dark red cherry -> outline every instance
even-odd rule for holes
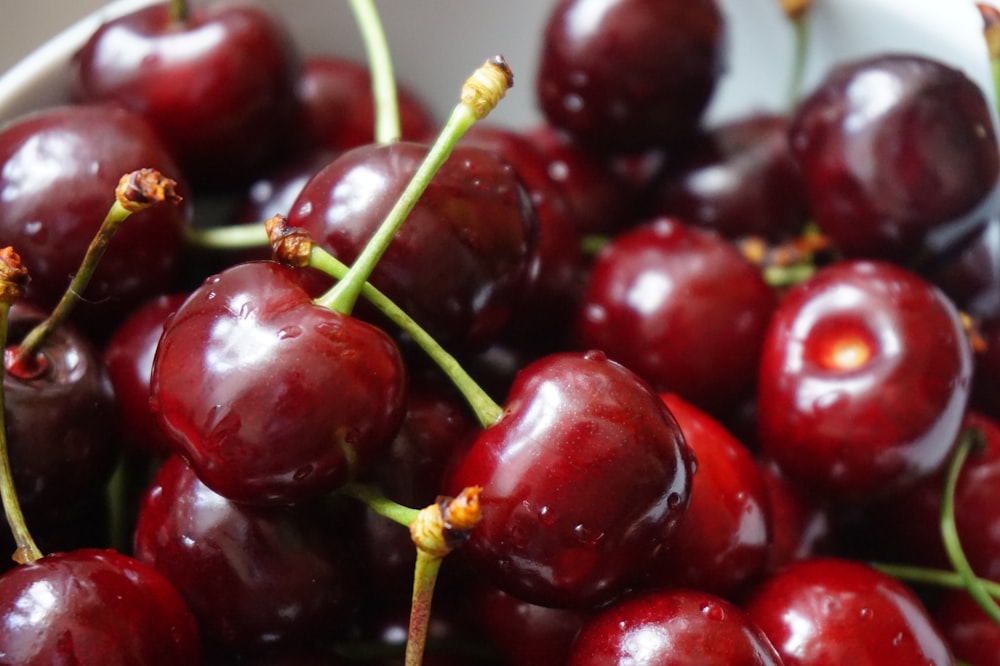
[[[685,439],[697,462],[697,470],[687,511],[681,519],[672,538],[648,572],[648,585],[655,587],[689,587],[732,599],[764,575],[770,552],[772,537],[770,506],[761,473],[749,451],[715,419],[674,394],[665,394],[662,399],[677,420]]]
[[[163,575],[178,589],[199,621],[205,639],[244,650],[282,643],[301,643],[324,635],[349,616],[357,601],[357,562],[348,553],[342,527],[316,506],[286,507],[253,507],[232,502],[209,490],[180,458],[173,456],[162,465],[142,499],[135,534],[135,558]]]
[[[289,503],[322,495],[360,474],[396,434],[403,415],[405,372],[399,349],[387,334],[357,319],[314,304],[299,282],[300,272],[272,262],[252,262],[235,266],[209,279],[194,292],[167,323],[155,355],[151,385],[152,403],[179,453],[190,462],[203,482],[221,495],[239,501]]]
[[[631,152],[678,141],[697,126],[721,71],[723,48],[723,17],[714,0],[563,0],[554,5],[545,25],[535,88],[540,106],[549,123],[570,133],[584,143],[614,152]]]
[[[50,310],[63,294],[114,201],[114,190],[123,174],[141,168],[154,168],[180,183],[178,189],[182,195],[187,191],[176,163],[147,123],[135,115],[119,108],[96,106],[66,106],[37,111],[19,118],[0,128],[0,239],[16,248],[33,277],[25,298]],[[189,203],[178,206],[160,206],[136,213],[117,231],[73,316],[85,331],[109,334],[131,308],[170,289],[179,272],[184,228],[190,213]]]
[[[530,277],[537,231],[535,215],[528,196],[513,168],[486,150],[470,146],[458,146],[437,173],[375,268],[370,280],[450,351],[481,347],[491,342],[507,321],[515,303]],[[346,152],[310,180],[293,206],[288,219],[289,226],[305,228],[316,242],[350,265],[393,206],[428,151],[427,145],[398,141],[388,145],[370,145]]]
[[[764,345],[758,387],[758,421],[762,450],[794,482],[834,499],[865,500],[894,493],[940,470],[954,444],[971,389],[972,361],[968,339],[954,307],[939,290],[909,271],[888,263],[855,260],[830,264],[787,293],[772,318]]]
[[[919,55],[884,54],[847,62],[829,72],[821,84],[802,101],[793,115],[790,130],[791,149],[805,179],[812,216],[819,228],[850,256],[911,259],[931,234],[938,234],[985,199],[998,181],[1000,161],[989,104],[979,87],[959,70]]]
[[[8,347],[4,356],[4,412],[10,459],[17,493],[21,504],[28,511],[50,511],[69,506],[101,489],[110,477],[119,457],[121,441],[117,402],[112,385],[97,349],[70,326],[57,327],[31,363],[14,363],[16,344],[47,316],[32,306],[17,303],[10,309]]]
[[[767,495],[772,528],[772,541],[769,549],[767,571],[772,572],[793,561],[832,554],[836,542],[834,518],[828,506],[802,488],[790,482],[773,462],[766,460],[757,460]]]
[[[1000,653],[1000,627],[979,605],[966,591],[955,590],[947,593],[943,600],[936,604],[933,611],[933,618],[944,637],[956,659],[971,666],[990,666],[996,664]]]
[[[776,298],[756,267],[746,260],[728,240],[713,232],[689,226],[674,218],[657,218],[617,236],[596,257],[576,315],[574,344],[585,349],[600,349],[650,382],[657,390],[676,393],[713,414],[729,408],[752,395],[764,335]]]
[[[740,608],[725,600],[703,591],[679,589],[643,593],[610,605],[584,624],[571,650],[567,666],[607,666],[695,664],[706,666],[782,666],[781,658],[764,634]]]
[[[505,591],[534,604],[564,607],[593,606],[618,596],[651,563],[659,545],[668,540],[688,504],[693,460],[675,420],[659,397],[633,373],[597,352],[552,354],[532,363],[518,373],[499,422],[483,431],[457,465],[446,486],[446,494],[455,495],[464,487],[481,486],[482,519],[461,551],[486,578]]]
[[[976,408],[995,420],[1000,420],[1000,315],[981,321],[978,327],[978,331],[984,342],[983,348],[976,350],[974,380],[973,403]]]
[[[1000,215],[993,215],[979,225],[969,237],[936,257],[933,263],[922,272],[930,280],[941,288],[955,303],[960,310],[973,317],[980,319],[991,319],[1000,317]]]
[[[135,560],[110,550],[83,549],[49,555],[31,564],[21,565],[0,576],[0,658],[4,663],[32,666],[63,664],[100,664],[104,666],[172,666],[201,663],[201,648],[197,623],[175,588],[160,574]]]
[[[765,581],[746,604],[750,619],[760,627],[778,651],[785,666],[816,666],[832,664],[853,664],[859,666],[878,666],[889,664],[949,665],[954,663],[946,643],[916,595],[901,582],[860,562],[834,558],[819,558],[792,563]]]
[[[305,58],[297,83],[297,95],[301,125],[297,130],[309,146],[319,146],[337,153],[371,143],[375,140],[375,109],[370,70],[365,65],[333,55],[315,55]],[[435,135],[438,126],[430,110],[409,87],[397,84],[397,101],[399,109],[401,139],[424,142]]]
[[[179,160],[186,174],[200,185],[216,186],[244,180],[283,147],[295,106],[295,84],[300,60],[279,18],[248,2],[192,7],[184,18],[175,16],[171,3],[156,3],[102,24],[71,60],[71,73],[75,99],[85,102],[114,102],[146,118]]]

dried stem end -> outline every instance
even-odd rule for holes
[[[983,19],[983,32],[986,42],[990,58],[995,59],[1000,58],[1000,10],[993,6],[985,3],[975,3]]]
[[[22,265],[20,257],[10,246],[0,249],[0,302],[10,304],[17,300],[30,280],[27,269]]]
[[[173,180],[165,177],[157,170],[146,168],[126,174],[121,178],[115,192],[117,203],[131,214],[162,203],[177,204],[183,199],[175,192],[177,183]]]
[[[493,110],[505,95],[507,90],[513,86],[514,79],[512,71],[502,55],[496,55],[488,60],[471,75],[464,83],[461,94],[461,103],[471,109],[477,121],[483,119]]]
[[[480,496],[482,489],[476,485],[462,490],[458,497],[442,497],[435,503],[421,510],[416,518],[410,526],[411,538],[418,549],[434,557],[443,557],[464,543],[481,517]]]
[[[305,267],[309,265],[310,257],[314,244],[306,229],[289,226],[285,215],[277,214],[265,221],[265,230],[272,249],[274,261],[294,267]]]
[[[782,9],[788,18],[793,21],[798,21],[804,16],[811,6],[811,0],[781,0],[781,5]]]

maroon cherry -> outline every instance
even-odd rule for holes
[[[106,666],[201,664],[201,647],[196,620],[175,588],[160,574],[135,560],[110,550],[81,549],[75,551],[48,555],[31,564],[20,565],[0,577],[0,659],[5,663],[32,666],[59,664],[99,664]]]
[[[251,262],[223,271],[197,288],[166,325],[154,359],[151,389],[153,405],[179,453],[190,462],[204,483],[224,497],[243,501],[289,503],[324,494],[360,474],[396,434],[403,415],[405,372],[399,350],[387,334],[357,319],[314,304],[300,284],[298,271],[270,262]]]
[[[948,592],[944,598],[935,605],[933,612],[933,618],[948,644],[956,659],[963,663],[978,666],[988,666],[996,663],[1000,650],[1000,627],[978,604],[967,592],[958,590]]]
[[[617,152],[628,152],[676,142],[697,127],[721,71],[723,47],[723,17],[714,0],[563,0],[554,5],[545,25],[536,84],[538,101],[550,124],[565,130],[585,144]]]
[[[979,87],[962,72],[937,61],[910,54],[884,54],[844,63],[830,72],[821,84],[803,101],[793,115],[790,130],[790,146],[805,179],[811,213],[819,228],[849,255],[910,260],[932,234],[938,234],[975,207],[992,191],[1000,174],[1000,159],[989,104]]]
[[[954,446],[971,386],[972,360],[968,340],[955,309],[942,293],[908,270],[887,263],[856,260],[830,264],[787,293],[771,321],[764,345],[758,388],[758,422],[762,449],[791,480],[829,497],[844,500],[862,500],[890,494],[938,471]]]
[[[901,582],[860,562],[833,558],[819,558],[792,563],[766,581],[754,594],[745,606],[751,618],[764,632],[778,651],[785,666],[806,666],[849,663],[864,666],[891,664],[949,665],[954,663],[946,643],[916,595]]]
[[[707,666],[782,666],[781,658],[764,634],[740,608],[725,600],[703,591],[681,589],[647,592],[618,602],[604,609],[584,624],[572,647],[567,666],[607,666],[695,664]]]
[[[185,3],[156,3],[104,23],[71,60],[72,82],[76,99],[85,102],[112,101],[147,118],[177,157],[188,176],[199,183],[214,186],[244,179],[273,156],[282,145],[295,107],[295,84],[300,61],[289,36],[277,18],[247,2],[193,8],[180,17],[175,8]]]
[[[773,462],[766,460],[757,460],[767,494],[772,527],[772,541],[769,549],[767,571],[772,572],[794,561],[832,554],[835,544],[835,527],[832,513],[829,507],[804,489],[790,482]]]
[[[534,604],[567,607],[594,606],[617,596],[644,571],[685,511],[690,493],[692,459],[679,428],[660,398],[635,374],[598,352],[552,354],[532,363],[518,374],[499,421],[482,432],[462,459],[446,485],[446,494],[455,495],[464,487],[481,486],[482,519],[460,552],[489,580],[507,592]]]

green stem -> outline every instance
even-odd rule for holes
[[[370,283],[365,282],[362,286],[361,293],[364,298],[375,306],[379,311],[410,336],[417,345],[437,364],[463,396],[484,428],[494,425],[502,416],[503,410],[464,369],[454,356],[449,353],[429,334],[398,306]],[[322,248],[314,245],[310,255],[309,265],[341,280],[349,271],[348,267]]]
[[[362,502],[374,512],[407,528],[418,516],[419,510],[404,506],[386,498],[378,488],[367,484],[357,483],[349,483],[340,489],[341,493]]]
[[[376,8],[372,0],[350,0],[350,4],[364,44],[368,64],[371,74],[375,113],[375,142],[382,144],[398,140],[401,135],[401,129],[396,86],[389,46]]]
[[[184,23],[188,20],[190,8],[187,0],[169,0],[169,15],[173,23]]]
[[[960,471],[976,441],[977,435],[976,431],[970,429],[963,432],[959,439],[958,445],[947,472],[940,515],[940,529],[946,552],[953,568],[961,578],[967,591],[994,622],[1000,624],[1000,607],[990,595],[983,583],[976,575],[962,549],[955,521],[954,502],[955,492]]]
[[[473,110],[461,103],[456,106],[439,136],[383,222],[373,235],[347,273],[332,289],[318,299],[317,303],[343,314],[350,314],[360,296],[362,288],[390,243],[428,185],[433,176],[449,157],[457,141],[477,120]]]
[[[431,613],[433,594],[438,574],[443,561],[442,557],[430,554],[418,548],[414,573],[414,581],[409,622],[408,636],[404,660],[404,666],[421,666],[426,645],[427,631]]]
[[[808,25],[808,12],[803,12],[792,20],[793,32],[793,58],[789,84],[788,99],[789,110],[793,110],[797,105],[801,97],[803,84],[809,34]]]
[[[961,575],[954,571],[916,566],[876,562],[870,562],[870,566],[898,579],[912,583],[924,584],[959,590],[964,590],[967,586]],[[979,582],[990,597],[1000,600],[1000,583],[978,577]]]
[[[995,57],[991,57],[990,62],[994,88],[994,98],[997,109],[1000,109],[1000,58]]]
[[[268,246],[268,239],[263,223],[252,223],[202,228],[184,227],[185,242],[194,247],[217,250],[235,250],[259,248],[264,248]]]
[[[20,563],[30,563],[44,557],[35,543],[26,523],[14,485],[13,474],[10,463],[5,420],[5,402],[3,384],[3,371],[0,372],[0,499],[16,545],[14,560]],[[2,362],[4,351],[6,350],[10,303],[0,301],[0,370],[5,366]]]

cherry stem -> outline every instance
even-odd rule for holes
[[[389,499],[376,486],[356,482],[345,485],[340,489],[340,493],[360,501],[377,514],[393,521],[405,527],[408,527],[418,518],[419,510],[404,506]]]
[[[267,247],[268,240],[264,225],[258,221],[252,223],[200,228],[186,226],[184,230],[185,241],[191,246],[200,248],[218,250],[236,250],[251,249]]]
[[[482,427],[486,428],[497,423],[504,411],[468,373],[453,355],[446,350],[428,333],[387,296],[366,281],[362,286],[361,295],[409,336],[445,374],[465,399]],[[320,270],[337,279],[342,279],[350,270],[347,266],[321,247],[313,244],[309,259],[309,266]]]
[[[956,487],[961,469],[970,452],[981,443],[981,432],[971,428],[963,431],[959,438],[957,447],[947,472],[943,494],[940,515],[940,529],[946,552],[953,568],[962,581],[967,591],[988,616],[996,623],[1000,625],[1000,607],[990,595],[983,583],[976,575],[962,549],[955,520],[954,500]]]
[[[350,0],[350,4],[364,44],[371,78],[375,112],[375,142],[382,144],[398,140],[401,135],[401,129],[396,86],[389,46],[378,12],[372,0]]]
[[[190,12],[190,8],[187,0],[170,0],[168,7],[169,9],[169,15],[173,23],[185,23],[189,18]]]
[[[414,580],[410,611],[407,640],[404,658],[404,666],[421,666],[426,646],[427,633],[431,612],[434,589],[443,558],[418,549],[414,571]]]
[[[802,12],[791,19],[793,30],[793,45],[792,68],[789,81],[788,102],[790,111],[796,107],[801,97],[802,93],[809,34],[807,12]]]
[[[435,174],[451,154],[456,143],[474,123],[485,117],[499,102],[514,80],[503,58],[497,55],[475,71],[463,85],[461,101],[454,109],[444,127],[390,212],[365,246],[343,279],[316,302],[342,314],[350,314],[360,296],[362,288],[395,235]]]
[[[993,6],[983,3],[975,3],[983,20],[983,34],[987,48],[991,68],[994,91],[994,103],[1000,109],[1000,12]]]
[[[37,353],[53,332],[66,321],[77,304],[90,281],[112,238],[124,222],[131,214],[162,203],[177,204],[181,198],[175,194],[176,183],[152,169],[141,169],[122,176],[115,191],[116,198],[99,229],[89,246],[80,267],[56,306],[49,315],[26,335],[15,351],[12,366],[30,368]]]
[[[869,562],[870,566],[903,581],[932,585],[951,589],[964,590],[967,586],[961,575],[954,571],[916,566],[877,562]],[[990,596],[995,599],[1000,599],[1000,583],[977,577],[979,582]]]

